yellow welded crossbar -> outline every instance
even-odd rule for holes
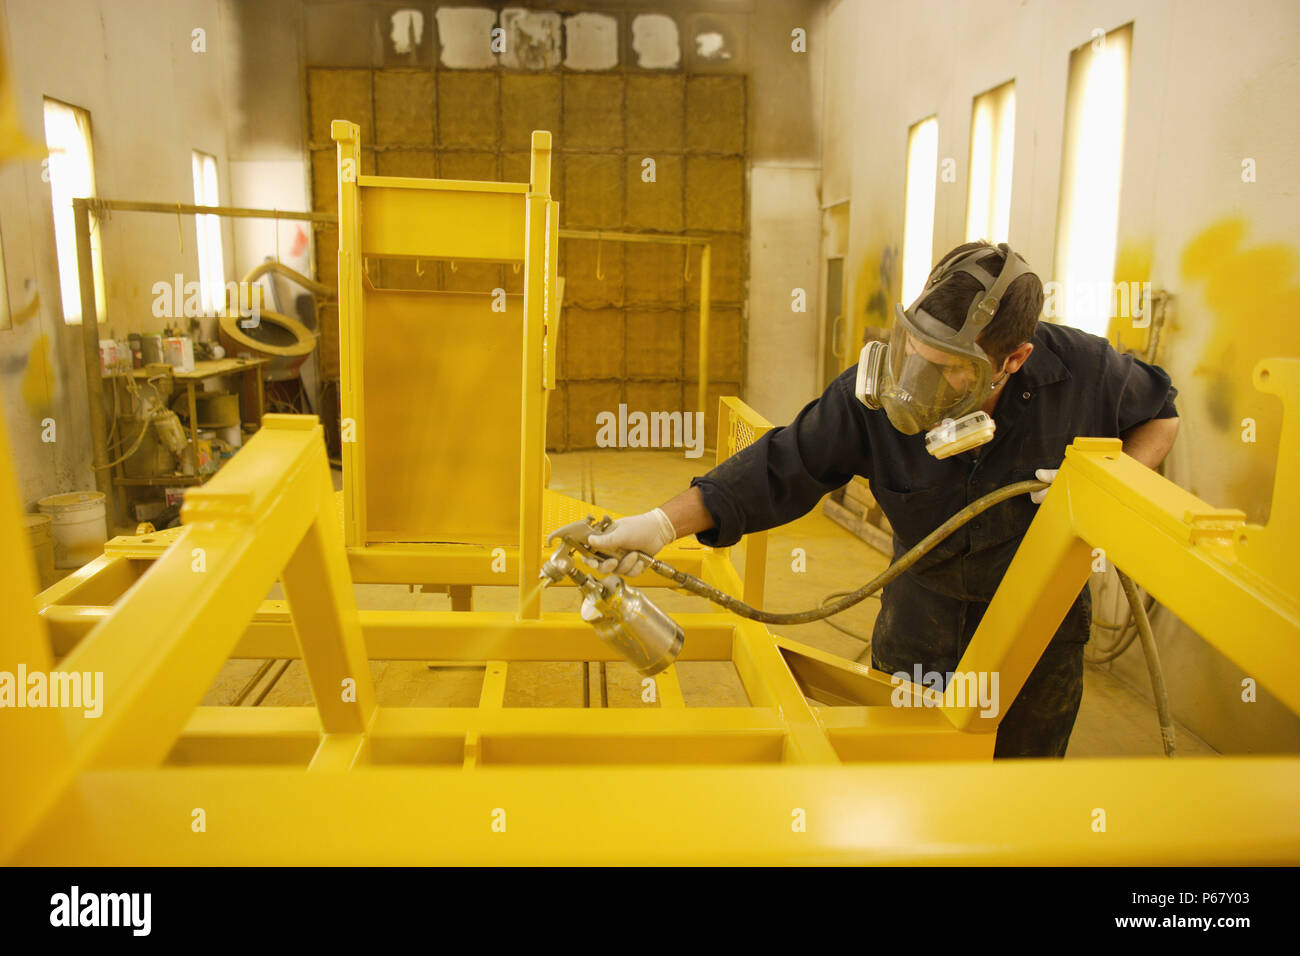
[[[748,447],[772,429],[773,425],[737,397],[725,396],[720,399],[717,424],[716,459],[717,464]],[[768,534],[764,531],[745,535],[744,546],[746,559],[743,586],[740,592],[742,600],[754,607],[761,609],[764,595]]]
[[[570,614],[534,623],[450,612],[431,618],[393,612],[353,625],[348,593],[330,585],[346,568],[336,524],[332,563],[325,515],[335,521],[320,431],[311,419],[274,416],[185,511],[186,528],[62,663],[65,668],[104,666],[115,714],[99,733],[75,733],[75,717],[62,717],[44,734],[48,752],[19,754],[11,734],[0,749],[5,766],[21,766],[21,801],[5,807],[14,862],[287,862],[329,830],[366,833],[365,847],[350,838],[330,846],[329,859],[363,862],[486,860],[873,861],[1278,861],[1300,852],[1300,826],[1284,811],[1300,793],[1296,760],[1046,763],[1010,770],[982,764],[993,736],[942,728],[938,709],[896,709],[885,704],[886,677],[731,618],[717,613],[686,620],[689,648],[696,627],[719,627],[713,654],[729,653],[750,699],[750,708],[627,710],[501,708],[504,669],[512,659],[530,659],[548,638],[568,641],[580,659],[592,650]],[[304,562],[288,603],[316,598],[336,609],[301,617],[326,626],[299,632],[317,708],[193,708],[218,666],[244,642],[266,641],[263,651],[283,652],[283,631],[259,635],[243,626],[268,611],[261,600],[279,562]],[[331,696],[372,643],[402,644],[411,656],[488,661],[479,708],[382,708],[367,703],[368,684],[359,679],[356,701]],[[672,841],[617,822],[651,813],[669,780],[682,801]],[[238,822],[239,838],[208,832],[198,849],[185,823],[198,802]],[[722,554],[710,551],[701,562],[704,575],[719,587],[737,589],[740,577]],[[421,814],[458,821],[459,837],[389,827]],[[515,839],[479,842],[475,820],[504,809]],[[592,810],[586,764],[601,765],[600,799],[623,808],[617,818]],[[1102,837],[1090,825],[1098,808],[1120,818]],[[843,761],[905,759],[908,767],[845,766]],[[492,807],[475,779],[480,766],[491,770]],[[39,619],[32,615],[25,646],[40,650]],[[287,818],[294,803],[313,806],[311,817]],[[1097,464],[1103,472],[1123,464],[1114,456]],[[195,547],[203,550],[205,571],[195,571]],[[6,640],[7,661],[21,642]]]
[[[698,333],[696,401],[694,409],[700,412],[706,412],[709,383],[709,360],[711,291],[711,242],[707,237],[610,230],[593,230],[567,228],[560,230],[560,238],[589,240],[597,243],[597,278],[603,278],[600,269],[600,243],[607,241],[617,242],[679,245],[685,247],[687,280],[689,279],[691,247],[700,245],[699,306],[697,324]]]
[[[109,542],[102,557],[39,596],[36,613],[23,613],[35,582],[30,560],[0,579],[0,597],[15,619],[0,637],[0,670],[102,671],[103,717],[45,707],[0,710],[0,811],[0,861],[21,863],[848,862],[1279,862],[1300,860],[1300,758],[991,763],[996,720],[720,610],[677,615],[687,637],[680,661],[729,661],[744,688],[749,707],[688,708],[675,665],[657,677],[657,708],[505,708],[508,669],[517,661],[616,659],[575,612],[541,614],[536,586],[544,521],[581,516],[584,505],[544,489],[544,396],[554,382],[556,206],[549,196],[549,135],[535,133],[531,181],[523,187],[360,176],[357,127],[339,122],[340,288],[345,468],[342,514],[332,489],[321,430],[312,416],[271,416],[228,466],[185,500],[182,529]],[[1285,552],[1296,533],[1297,408],[1287,407],[1272,521],[1263,529],[1207,505],[1121,454],[1118,442],[1080,439],[1071,449],[959,668],[998,672],[1004,714],[1089,572],[1095,547],[1296,709],[1298,571]],[[407,361],[437,335],[407,349],[384,334],[419,332],[407,293],[374,288],[361,265],[362,256],[522,258],[525,290],[487,327],[458,294],[428,294],[428,322],[458,323],[476,351],[503,342],[514,368],[490,399],[470,408],[472,366],[454,361],[412,412],[401,404],[402,390],[422,387]],[[354,579],[465,585],[496,582],[487,569],[493,535],[521,597],[517,613],[357,611]],[[369,677],[370,659],[422,660],[482,668],[478,707],[380,707]],[[198,707],[222,663],[231,657],[302,659],[313,707]],[[669,559],[724,591],[762,600],[762,537],[749,541],[744,582],[723,550],[679,545]],[[771,427],[736,398],[720,409],[719,455],[734,454]],[[25,551],[12,470],[0,468],[0,545]],[[1257,370],[1256,382],[1292,403],[1300,396],[1300,362],[1275,360]],[[508,422],[464,453],[464,472],[447,437],[474,444],[474,429],[456,431],[474,412]],[[442,429],[408,419],[440,408],[446,403]],[[438,536],[481,504],[481,522]],[[214,823],[200,834],[191,825],[197,807]],[[457,219],[472,209],[489,217],[480,228]],[[446,501],[417,500],[418,479]],[[286,599],[264,599],[278,579]],[[458,227],[480,231],[455,243]],[[9,458],[0,421],[0,460]]]
[[[1300,710],[1300,566],[1281,544],[1300,538],[1300,359],[1270,359],[1255,368],[1256,383],[1280,396],[1285,404],[1272,510],[1268,527],[1247,525],[1241,512],[1213,508],[1126,455],[1116,439],[1079,439],[1067,450],[1065,460],[957,668],[957,673],[998,673],[1002,697],[1009,701],[1018,693],[1064,615],[1088,579],[1097,555],[1130,576],[1170,611],[1266,687],[1294,713]],[[955,702],[945,710],[960,730],[993,732],[999,719],[982,716],[975,707]]]
[[[340,306],[345,535],[357,580],[466,585],[503,583],[501,561],[508,558],[520,593],[519,618],[527,620],[540,616],[539,574],[544,516],[546,391],[555,387],[560,288],[557,275],[559,210],[550,193],[551,135],[543,130],[533,133],[529,183],[496,183],[360,175],[360,132],[356,124],[337,119],[332,127],[338,157]],[[523,269],[523,296],[489,288],[459,293],[378,289],[362,267],[366,257],[501,262]]]
[[[5,788],[4,827],[0,827],[0,845],[17,838],[53,791],[72,785],[77,775],[93,768],[158,765],[167,756],[212,680],[229,657],[270,587],[281,580],[324,733],[361,732],[374,716],[374,696],[340,530],[334,513],[332,485],[320,427],[313,416],[268,415],[245,449],[206,485],[188,492],[181,514],[186,529],[131,587],[129,600],[120,600],[58,664],[60,672],[102,675],[103,713],[89,720],[79,709],[34,708],[5,711],[5,719],[18,714],[17,728],[6,728],[0,748],[0,766],[26,785]],[[17,613],[18,621],[3,643],[3,662],[47,671],[53,666],[41,618]],[[1,510],[10,522],[17,510],[8,494]],[[6,605],[15,609],[27,607],[27,598]],[[31,750],[27,732],[43,746]]]
[[[490,773],[428,767],[383,767],[324,774],[272,768],[99,771],[82,775],[77,787],[61,794],[32,836],[8,861],[20,865],[188,865],[667,864],[983,864],[1008,865],[1294,864],[1300,851],[1294,808],[1299,797],[1294,758],[1260,757],[1186,760],[1125,759],[835,766],[496,767]],[[207,833],[191,831],[194,807],[206,811]]]
[[[438,660],[476,663],[491,659],[542,661],[620,661],[624,658],[597,637],[590,626],[570,613],[543,613],[539,618],[521,622],[514,612],[403,611],[398,610],[359,610],[358,615],[363,641],[370,660]],[[286,601],[270,600],[262,602],[230,655],[236,658],[297,659],[301,657]],[[674,617],[691,638],[678,657],[682,661],[728,660],[735,621],[731,616],[713,612],[674,613]],[[112,614],[112,602],[104,605],[46,605],[40,612],[49,634],[50,645],[57,657],[66,656],[97,624]]]

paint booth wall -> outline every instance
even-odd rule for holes
[[[308,181],[316,209],[333,210],[334,152],[325,124],[335,116],[352,118],[363,126],[363,170],[379,173],[522,179],[526,173],[528,130],[547,127],[556,135],[552,185],[564,226],[708,233],[713,241],[709,435],[718,394],[740,393],[773,421],[789,421],[815,388],[819,150],[818,0],[540,4],[530,16],[563,22],[562,62],[542,52],[533,63],[487,57],[480,35],[487,25],[507,22],[486,5],[316,0],[267,5],[257,0],[229,0],[239,60],[230,135],[234,202],[270,206],[260,188],[277,181],[279,208],[294,208],[290,189]],[[550,404],[549,447],[590,445],[596,411],[626,401],[631,408],[694,406],[699,270],[687,275],[680,250],[602,243],[598,281],[596,242],[562,240],[561,265],[567,284],[561,385]],[[646,66],[640,30],[646,18],[674,24],[677,51],[656,66]],[[595,58],[568,20],[603,23],[617,39],[617,60]],[[235,235],[242,270],[272,246],[261,223],[240,224]],[[708,64],[692,52],[694,31],[715,28],[726,36],[730,58]],[[647,205],[635,185],[638,164],[646,155],[657,157],[663,199]],[[328,305],[321,310],[323,374],[336,375],[336,312]],[[334,229],[316,229],[315,263],[322,281],[333,281]],[[808,290],[807,313],[791,312],[791,289]],[[807,36],[799,51],[791,43],[796,27]],[[474,280],[464,264],[453,279]],[[585,108],[609,102],[605,115]]]
[[[936,257],[964,240],[972,97],[1014,78],[1016,85],[1015,146],[1009,241],[1049,280],[1054,261],[1069,55],[1099,28],[1106,31],[1133,22],[1127,122],[1122,169],[1116,281],[1150,281],[1176,298],[1159,357],[1180,391],[1181,432],[1166,465],[1169,477],[1215,506],[1241,508],[1252,522],[1267,520],[1276,463],[1280,405],[1252,390],[1250,371],[1262,357],[1300,355],[1300,284],[1295,223],[1300,219],[1300,130],[1293,109],[1300,96],[1300,59],[1295,55],[1300,8],[1286,0],[1251,0],[1232,4],[1109,0],[1083,4],[997,0],[969,5],[927,0],[905,4],[844,0],[828,5],[823,188],[851,197],[850,255],[846,267],[849,314],[857,319],[850,354],[856,356],[863,326],[883,324],[899,293],[908,128],[921,119],[938,114],[940,160],[955,159],[956,180],[937,184],[933,253]],[[1242,702],[1241,669],[1165,613],[1158,618],[1157,636],[1175,717],[1222,752],[1293,751],[1300,747],[1300,722],[1263,690],[1257,703]],[[1149,695],[1147,673],[1136,647],[1113,665],[1116,674]],[[1256,442],[1242,442],[1243,419],[1256,421]],[[1245,159],[1254,159],[1255,182],[1242,181]]]
[[[16,100],[29,138],[44,143],[43,97],[49,96],[90,112],[97,191],[101,198],[193,203],[192,149],[216,156],[224,195],[229,192],[225,126],[228,47],[220,2],[209,0],[6,0],[7,52]],[[65,324],[61,305],[50,192],[39,160],[0,165],[0,220],[13,326],[0,332],[0,393],[24,503],[33,511],[38,498],[63,491],[94,489],[80,326]],[[167,320],[153,317],[153,284],[181,272],[187,281],[198,280],[194,217],[178,217],[121,212],[102,224],[107,309],[101,325],[102,337],[161,330]],[[54,420],[53,442],[42,441],[43,421]],[[201,30],[206,52],[195,52],[195,30]],[[226,226],[227,263],[233,239]]]

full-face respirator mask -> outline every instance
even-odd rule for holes
[[[992,439],[995,425],[991,417],[979,409],[995,386],[990,359],[976,341],[995,315],[1005,291],[1016,278],[1032,272],[1025,261],[1004,242],[997,245],[1005,259],[996,278],[976,262],[990,255],[991,247],[982,246],[945,264],[927,283],[911,309],[895,304],[895,322],[889,342],[873,341],[866,344],[859,357],[856,395],[868,408],[884,410],[893,427],[908,436],[925,430],[927,452],[940,459],[983,445]],[[962,327],[955,329],[924,311],[919,305],[942,283],[963,272],[977,278],[984,290],[975,296]]]

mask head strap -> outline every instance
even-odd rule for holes
[[[989,247],[982,247],[972,251],[943,267],[940,273],[927,283],[920,298],[924,298],[926,294],[958,272],[966,272],[978,280],[985,291],[983,295],[977,295],[971,305],[964,325],[951,336],[955,339],[961,339],[973,344],[979,335],[994,317],[1006,290],[1015,279],[1032,272],[1025,261],[1005,243],[999,243],[996,248],[1004,254],[1004,262],[996,279],[976,261],[989,255]]]

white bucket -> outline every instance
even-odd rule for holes
[[[29,547],[32,553],[38,577],[38,587],[43,590],[53,584],[56,579],[54,568],[53,541],[51,530],[52,519],[47,514],[24,514],[24,522],[26,526]]]
[[[78,568],[100,555],[107,538],[105,511],[105,494],[97,492],[74,492],[50,496],[38,500],[39,511],[50,516],[54,550],[54,564],[56,568]]]

